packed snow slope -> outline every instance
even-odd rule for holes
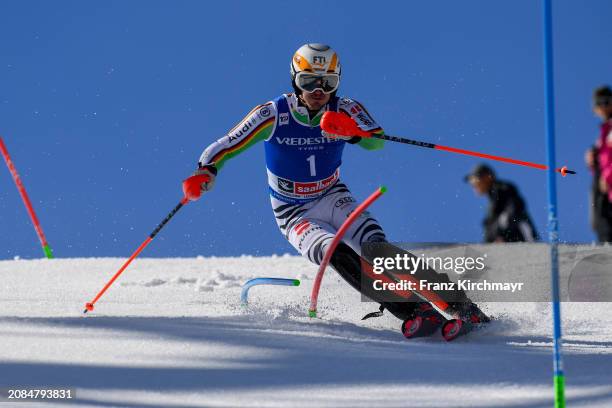
[[[487,328],[446,344],[438,334],[428,339],[405,340],[399,330],[400,322],[391,316],[361,321],[363,315],[377,309],[373,303],[362,303],[359,296],[331,270],[325,277],[319,299],[320,319],[307,318],[307,305],[316,267],[297,256],[232,258],[137,259],[86,316],[82,313],[84,303],[91,300],[125,260],[116,258],[0,261],[0,387],[75,387],[76,402],[20,403],[13,406],[128,407],[525,407],[552,407],[551,307],[543,303],[488,303],[482,308],[498,319]],[[609,303],[564,303],[562,307],[564,326],[567,393],[570,407],[612,407],[612,317]],[[299,287],[252,287],[249,308],[239,306],[241,283],[258,276],[298,278],[303,282]]]

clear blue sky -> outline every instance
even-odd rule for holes
[[[0,2],[0,130],[33,201],[51,245],[59,257],[129,255],[181,197],[180,181],[192,172],[202,149],[229,129],[253,107],[291,89],[288,71],[291,54],[304,42],[326,42],[337,49],[344,67],[340,93],[361,101],[390,134],[540,162],[545,162],[541,14],[540,1],[337,2],[317,1],[302,2],[202,1]],[[372,209],[393,241],[480,241],[485,200],[475,196],[461,178],[477,161],[471,158],[388,143],[384,150],[376,152],[346,149],[342,177],[361,200],[381,183],[390,191]],[[554,1],[554,23],[558,161],[580,171],[578,176],[559,180],[561,240],[587,242],[594,239],[588,223],[588,190],[591,178],[583,163],[583,152],[597,137],[598,122],[591,112],[590,95],[596,85],[612,82],[611,24],[612,2],[605,0],[584,2]],[[276,229],[269,204],[262,144],[227,163],[212,194],[184,208],[146,251],[146,256],[174,256],[294,253]],[[0,259],[42,256],[36,236],[4,163],[0,167]],[[543,236],[547,224],[545,172],[495,163],[499,176],[514,181],[528,200],[529,209]]]

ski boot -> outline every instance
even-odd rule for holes
[[[401,328],[403,335],[407,338],[425,337],[433,334],[442,324],[445,320],[443,316],[428,303],[424,302],[420,302],[416,307],[412,315],[402,323]]]

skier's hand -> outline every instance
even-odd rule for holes
[[[323,130],[321,132],[322,136],[329,138],[342,139],[340,140],[349,141],[354,137],[352,136],[344,136],[332,133],[327,132]]]
[[[193,175],[183,181],[182,186],[185,197],[191,201],[198,200],[204,192],[210,191],[214,186],[217,170],[213,165],[205,165],[205,166],[198,168]]]
[[[353,118],[343,113],[331,111],[327,111],[323,113],[320,123],[320,126],[323,131],[339,135],[353,137],[357,136],[360,137],[372,137],[371,133],[361,130]]]

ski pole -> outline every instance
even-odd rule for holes
[[[311,301],[309,311],[309,317],[316,317],[317,311],[318,296],[323,276],[326,269],[337,246],[352,223],[375,201],[387,191],[386,187],[380,187],[361,203],[350,215],[339,228],[329,246],[319,267],[313,286],[311,294]]]
[[[153,231],[107,283],[91,302],[86,303],[84,312],[93,311],[95,304],[106,291],[129,265],[148,245],[162,229],[174,216],[182,207],[190,201],[194,201],[200,198],[202,191],[200,187],[202,183],[209,181],[209,176],[204,174],[196,174],[183,181],[183,188],[184,196],[181,200]]]
[[[339,112],[328,111],[323,114],[320,125],[323,130],[329,133],[347,136],[369,137],[421,147],[476,157],[508,163],[543,170],[548,170],[548,166],[546,165],[499,156],[468,150],[435,144],[396,136],[375,134],[375,133],[364,131],[359,128],[353,119],[344,114]],[[576,174],[576,172],[567,168],[567,165],[554,170],[559,173],[564,177],[568,174]]]
[[[94,310],[94,305],[106,291],[137,256],[142,252],[161,230],[183,206],[189,202],[188,198],[184,197],[145,240],[136,250],[115,274],[95,297],[92,301],[85,304],[85,309],[83,313]]]
[[[2,154],[15,183],[23,202],[30,217],[41,244],[45,256],[49,259],[53,258],[52,251],[48,244],[39,221],[34,211],[33,207],[23,184],[11,159],[8,151],[1,137],[0,138],[0,151]]]

